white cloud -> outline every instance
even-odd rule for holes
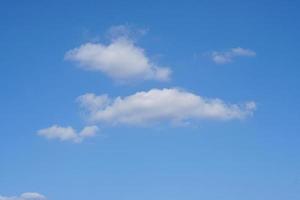
[[[161,67],[153,63],[146,55],[144,49],[137,46],[132,40],[127,37],[119,37],[111,41],[111,43],[107,45],[99,43],[88,43],[84,44],[77,48],[73,49],[69,51],[65,54],[65,59],[76,62],[84,69],[94,71],[99,71],[114,79],[118,81],[124,82],[132,80],[151,80],[166,81],[170,79],[171,71],[170,69],[165,67]]]
[[[0,200],[46,200],[46,197],[43,195],[38,193],[32,192],[26,192],[28,193],[24,193],[19,196],[13,196],[9,197],[3,196],[0,195]]]
[[[251,57],[256,56],[256,52],[253,51],[249,49],[246,49],[238,47],[237,48],[233,48],[227,51],[223,52],[213,51],[215,52],[210,53],[210,56],[213,61],[217,64],[225,64],[231,62],[232,62],[233,59],[237,57]]]
[[[158,122],[179,123],[204,119],[221,120],[242,119],[253,114],[256,107],[255,102],[248,102],[241,105],[226,103],[219,99],[210,99],[185,91],[174,88],[170,89],[152,89],[148,91],[138,92],[132,95],[125,97],[118,97],[114,99],[109,99],[107,95],[96,96],[95,94],[86,94],[79,97],[78,100],[83,108],[86,109],[89,120],[95,123],[122,124],[138,125],[143,124],[160,123]]]
[[[67,127],[63,127],[56,125],[54,125],[50,127],[44,129],[38,130],[37,134],[44,137],[48,139],[57,139],[63,141],[71,141],[76,143],[80,143],[81,142],[86,138],[95,136],[98,131],[99,130],[97,126],[88,126],[84,127],[78,134],[76,130],[69,126]]]

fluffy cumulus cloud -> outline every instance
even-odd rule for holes
[[[32,192],[26,192],[28,193],[24,193],[19,196],[11,196],[9,197],[5,196],[1,196],[0,194],[0,200],[46,200],[46,197],[43,195],[38,193]]]
[[[86,110],[89,120],[95,123],[121,124],[142,125],[162,122],[173,123],[180,123],[204,119],[219,120],[223,120],[242,119],[252,115],[256,107],[255,103],[251,101],[240,105],[226,103],[219,99],[210,99],[182,90],[174,88],[169,89],[153,89],[146,91],[138,92],[132,95],[124,97],[119,97],[112,99],[105,95],[98,96],[91,93],[80,96],[78,100],[81,106]]]
[[[144,50],[136,45],[133,40],[132,40],[127,37],[119,37],[112,40],[111,44],[93,43],[88,43],[84,44],[77,48],[73,49],[69,51],[65,54],[65,59],[72,61],[79,64],[83,69],[94,71],[99,71],[103,73],[117,81],[124,82],[132,80],[149,80],[151,79],[161,81],[166,81],[170,79],[171,71],[170,69],[165,67],[161,67],[153,63],[146,55]]]
[[[225,64],[233,61],[234,58],[239,57],[251,57],[256,56],[256,52],[253,51],[249,49],[246,49],[238,47],[237,48],[233,48],[227,51],[221,52],[215,51],[211,53],[210,54],[211,59],[217,64]]]
[[[98,127],[96,126],[87,126],[82,129],[79,133],[73,128],[69,126],[67,127],[63,127],[56,125],[54,125],[48,128],[42,129],[37,132],[37,134],[44,137],[48,139],[57,139],[63,141],[69,141],[73,142],[78,143],[82,142],[85,138],[87,138],[95,136],[98,131]]]

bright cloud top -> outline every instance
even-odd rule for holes
[[[37,132],[37,134],[44,137],[48,139],[57,139],[63,141],[70,141],[75,143],[79,143],[83,141],[86,137],[87,138],[95,136],[98,131],[98,127],[96,126],[88,126],[84,127],[78,134],[76,130],[69,126],[67,127],[63,127],[56,125],[54,125],[48,128],[42,129]]]
[[[174,89],[152,89],[148,91],[138,92],[132,95],[125,97],[118,97],[114,99],[111,99],[106,95],[97,96],[91,93],[80,96],[78,100],[83,108],[87,111],[89,120],[95,123],[124,124],[136,125],[163,122],[180,123],[195,120],[205,119],[220,120],[242,119],[253,114],[256,107],[255,102],[248,102],[242,105],[228,104],[219,99],[210,99],[185,91],[173,88]]]
[[[253,51],[249,49],[246,49],[238,47],[237,48],[233,48],[227,51],[223,52],[221,52],[215,51],[210,54],[211,59],[217,64],[225,64],[233,61],[234,58],[239,57],[252,57],[256,56],[256,52]]]
[[[46,197],[45,196],[38,193],[30,192],[26,192],[28,193],[24,193],[19,196],[14,196],[10,197],[2,196],[0,194],[0,200],[46,200]]]
[[[73,49],[69,51],[65,54],[65,59],[79,63],[79,64],[83,69],[95,71],[99,71],[114,79],[115,80],[125,82],[123,81],[136,80],[151,80],[166,81],[170,79],[171,71],[169,68],[164,67],[160,67],[153,63],[146,55],[144,49],[136,46],[133,41],[126,37],[119,37],[107,45],[99,43],[90,43],[84,44],[77,48]]]

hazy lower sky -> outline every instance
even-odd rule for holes
[[[1,43],[0,64],[0,119],[1,123],[0,140],[0,200],[191,200],[300,200],[300,194],[300,94],[299,43],[300,27],[300,3],[296,1],[263,0],[243,1],[239,0],[157,1],[66,1],[62,0],[44,1],[2,1],[0,7],[0,37]]]

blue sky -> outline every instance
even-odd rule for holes
[[[253,200],[280,199],[298,200],[300,196],[300,131],[299,52],[300,44],[298,40],[300,33],[299,13],[300,3],[296,1],[271,1],[267,0],[239,1],[235,0],[185,1],[57,1],[2,1],[0,8],[0,34],[2,51],[0,55],[1,124],[0,141],[0,200],[62,200],[67,199],[80,200],[87,199],[124,200],[200,200]]]

